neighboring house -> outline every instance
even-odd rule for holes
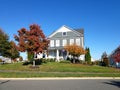
[[[113,51],[109,57],[110,65],[113,66],[120,67],[120,46],[118,47]]]
[[[0,60],[1,59],[3,63],[12,63],[11,59],[6,57],[0,56]]]
[[[66,59],[68,55],[68,53],[64,50],[64,46],[68,45],[69,43],[70,45],[75,43],[76,44],[79,46],[83,47],[84,49],[84,30],[82,29],[73,29],[68,27],[64,25],[65,26],[60,27],[59,29],[54,32],[48,37],[50,41],[50,44],[48,50],[48,58],[54,58],[58,61],[61,59]],[[80,59],[84,59],[83,55],[82,57],[81,55]]]

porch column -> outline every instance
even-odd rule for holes
[[[56,53],[56,61],[60,62],[59,61],[59,50],[57,48]]]

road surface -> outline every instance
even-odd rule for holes
[[[67,80],[56,80],[52,79],[54,80],[0,80],[0,90],[120,90],[120,81],[119,79],[115,80],[117,79],[92,79],[92,80],[90,79],[86,80],[88,79],[83,79],[75,80],[77,79],[73,80],[75,79],[69,80],[71,79]]]

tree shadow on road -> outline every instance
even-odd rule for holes
[[[103,82],[106,84],[117,86],[119,89],[120,87],[120,81],[111,81],[109,82]]]
[[[11,80],[6,80],[8,81],[4,81],[0,82],[0,85],[6,83],[10,81]]]

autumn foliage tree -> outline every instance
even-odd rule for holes
[[[74,60],[75,57],[79,57],[81,55],[86,53],[86,51],[84,50],[85,49],[75,44],[71,44],[73,45],[67,45],[63,48],[68,52],[69,52],[69,54],[73,56],[73,62],[74,64],[75,62],[75,58]]]
[[[23,52],[27,51],[28,55],[28,60],[34,59],[33,58],[35,51],[36,53],[41,52],[44,50],[47,50],[49,42],[49,41],[45,36],[39,25],[35,24],[31,24],[33,25],[30,25],[29,30],[28,30],[24,28],[23,28],[19,30],[18,31],[18,35],[15,35],[14,37],[17,42],[18,40],[17,49],[22,52]]]
[[[101,57],[102,61],[102,66],[109,66],[109,61],[108,56],[106,52],[104,52]]]

